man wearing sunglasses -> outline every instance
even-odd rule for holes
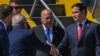
[[[9,4],[11,4],[9,5],[13,7],[13,14],[16,14],[21,13],[21,4],[19,0],[10,0]]]
[[[21,4],[20,0],[10,0],[9,3],[9,5],[13,7],[13,15],[18,14],[22,13],[21,12]],[[12,24],[11,22],[8,26],[7,30],[8,30],[9,33],[12,29],[12,25],[10,24]],[[30,28],[30,27],[28,23],[27,24],[29,30]]]

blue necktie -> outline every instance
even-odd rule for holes
[[[48,29],[45,31],[47,32],[46,35],[48,42],[52,43],[51,42],[50,35],[50,30]]]

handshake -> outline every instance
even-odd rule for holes
[[[54,56],[58,56],[58,52],[55,46],[55,45],[52,44],[47,41],[47,43],[51,48],[50,53],[49,51],[50,55]]]

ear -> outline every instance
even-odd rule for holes
[[[86,13],[84,9],[82,12],[82,15],[86,16]]]
[[[84,9],[82,12],[84,15],[86,13]]]

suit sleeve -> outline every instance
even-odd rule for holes
[[[34,32],[32,33],[32,37],[30,41],[30,46],[31,44],[33,48],[37,49],[46,53],[49,53],[51,48],[50,46],[45,43],[42,43],[36,36]]]
[[[57,48],[58,48],[59,52],[61,53],[67,48],[69,44],[68,35],[67,29],[66,29],[64,37],[60,44],[59,44]]]
[[[96,30],[96,56],[100,56],[100,25],[97,25]]]
[[[2,48],[4,55],[8,55],[9,44],[8,37],[6,33],[6,30],[4,29],[0,29],[0,40]]]

